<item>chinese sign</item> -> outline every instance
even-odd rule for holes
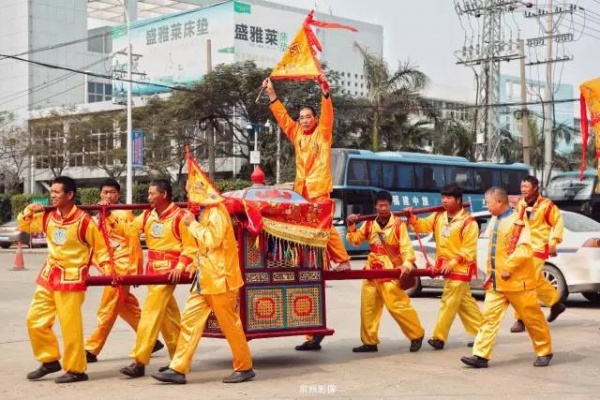
[[[234,8],[233,3],[228,2],[189,11],[161,16],[156,18],[134,21],[131,25],[131,32],[133,93],[137,95],[150,95],[172,91],[176,86],[191,86],[199,82],[207,71],[207,40],[211,39],[212,65],[227,64],[234,61]],[[115,53],[113,64],[119,68],[113,68],[113,87],[115,91],[126,90],[125,83],[120,80],[129,62],[126,53],[128,45],[127,30],[122,26],[113,27],[113,49]]]
[[[145,135],[143,131],[135,130],[132,133],[132,167],[136,169],[141,169],[144,165],[144,141]]]

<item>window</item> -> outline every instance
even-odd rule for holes
[[[426,191],[438,191],[442,189],[445,185],[444,172],[444,166],[426,165],[415,165],[414,167],[416,179],[416,189]]]
[[[369,182],[370,186],[380,187],[384,186],[381,178],[381,162],[369,161],[367,163],[369,175]]]
[[[350,160],[348,170],[347,184],[349,185],[368,186],[368,177],[367,172],[366,161],[360,160]]]
[[[595,186],[596,177],[592,176],[586,176],[584,180],[580,180],[578,176],[573,175],[569,176],[558,176],[552,179],[548,185],[547,190],[547,196],[554,201],[575,200],[590,200]]]
[[[412,190],[414,187],[414,170],[413,165],[409,164],[396,164],[396,184],[398,187],[398,189],[408,189]]]
[[[450,166],[445,168],[446,170],[446,179],[448,183],[457,183],[462,187],[465,192],[472,193],[477,191],[474,184],[473,168],[464,167],[456,166]]]
[[[512,194],[516,195],[520,194],[520,185],[523,178],[529,174],[525,171],[518,171],[502,170],[500,173],[500,185],[506,190],[508,194]]]
[[[474,171],[474,190],[478,193],[484,193],[488,189],[493,186],[497,185],[499,178],[499,172],[491,169],[483,168],[476,168]]]
[[[88,100],[87,98],[88,103],[91,103],[104,101],[108,101],[112,99],[112,84],[108,83],[92,82],[88,82],[87,86],[88,90]]]

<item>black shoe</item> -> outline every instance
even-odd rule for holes
[[[185,374],[182,374],[169,368],[166,369],[166,370],[150,375],[155,379],[161,382],[169,383],[182,384],[186,384],[186,378]]]
[[[170,369],[170,366],[168,365],[161,367],[158,369],[158,372],[164,372]]]
[[[516,320],[512,327],[510,328],[510,332],[513,333],[518,333],[525,332],[525,327],[524,323],[520,320]]]
[[[120,368],[120,373],[121,373],[132,378],[144,377],[145,373],[145,366],[142,364],[135,362],[134,362],[128,366],[121,369]]]
[[[152,353],[154,353],[164,348],[165,347],[163,343],[161,341],[157,340],[152,350]]]
[[[90,352],[86,350],[86,359],[87,363],[94,363],[98,361],[97,356]]]
[[[410,352],[415,352],[419,351],[422,346],[423,338],[422,336],[421,338],[417,339],[411,341],[410,350]]]
[[[295,347],[296,352],[297,351],[316,351],[321,350],[321,346],[319,343],[312,341],[305,341],[304,343]]]
[[[433,338],[428,340],[428,344],[436,350],[442,350],[444,347],[445,343],[442,341],[438,339],[433,339]]]
[[[461,357],[461,361],[465,364],[472,367],[477,368],[487,368],[488,366],[488,360],[484,358],[477,356],[463,356],[465,357]]]
[[[65,374],[59,377],[58,377],[54,380],[56,384],[71,383],[83,381],[87,381],[89,376],[85,373],[80,373],[66,372]]]
[[[40,367],[34,371],[27,374],[27,379],[32,380],[39,379],[51,373],[57,372],[61,370],[62,368],[59,361],[54,361],[47,363],[42,363]]]
[[[255,377],[255,373],[251,368],[250,370],[244,371],[234,371],[230,376],[223,378],[222,382],[225,383],[239,383],[250,380]]]
[[[364,344],[360,346],[353,348],[352,351],[356,353],[371,352],[377,352],[378,350],[378,346],[376,345],[370,345]]]
[[[535,366],[533,367],[547,367],[553,357],[553,354],[549,354],[549,355],[537,357],[533,365]]]
[[[561,314],[566,310],[566,306],[560,302],[558,302],[551,307],[550,313],[547,318],[547,322],[552,322],[557,319],[557,317]]]

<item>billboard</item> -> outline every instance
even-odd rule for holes
[[[235,61],[253,60],[260,68],[271,68],[275,66],[300,27],[307,14],[293,11],[284,10],[236,1],[234,2],[235,22],[234,30],[232,33],[235,44]]]
[[[132,167],[135,169],[139,169],[143,168],[144,164],[144,143],[145,135],[143,131],[137,130],[132,130]]]
[[[207,38],[212,40],[212,64],[229,63],[234,61],[233,48],[233,3],[225,3],[210,7],[161,16],[156,18],[134,21],[131,25],[132,67],[132,80],[142,82],[133,84],[133,95],[147,95],[171,91],[170,87],[179,86],[189,86],[201,80],[207,69]],[[127,29],[121,25],[113,28],[113,76],[123,79],[127,79],[128,63],[127,51],[128,43]],[[127,93],[127,82],[113,80],[113,94]]]

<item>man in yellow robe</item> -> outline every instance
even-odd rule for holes
[[[230,346],[233,356],[233,374],[223,379],[223,383],[240,383],[251,379],[255,376],[250,352],[237,309],[239,290],[244,285],[239,262],[238,251],[231,218],[223,202],[201,208],[198,222],[190,212],[184,219],[192,235],[196,238],[199,249],[199,263],[192,289],[182,316],[181,331],[175,354],[169,366],[161,368],[158,373],[152,374],[154,378],[162,382],[185,384],[191,362],[200,340],[210,313],[214,311],[220,327]],[[180,266],[176,271],[175,281],[179,280],[179,274],[185,270]]]
[[[69,383],[88,380],[84,343],[83,326],[81,307],[84,301],[90,258],[94,252],[99,267],[106,274],[113,274],[113,267],[110,263],[106,244],[97,226],[89,215],[75,206],[73,202],[76,192],[76,183],[71,177],[61,176],[53,180],[51,187],[51,201],[56,210],[44,212],[44,207],[40,204],[31,204],[17,216],[19,230],[30,233],[44,232],[48,239],[48,254],[47,259],[36,280],[37,284],[27,316],[27,327],[34,355],[42,364],[38,369],[28,374],[27,379],[35,380],[61,370],[59,346],[53,328],[55,317],[58,316],[64,345],[62,361],[65,374],[55,379],[55,383]]]
[[[148,191],[148,199],[152,210],[147,210],[141,214],[130,224],[122,224],[125,234],[138,236],[144,231],[148,250],[148,260],[146,274],[167,274],[171,276],[191,265],[195,260],[197,252],[196,243],[183,222],[184,211],[175,205],[172,200],[172,188],[170,183],[163,179],[158,179],[151,182]],[[133,378],[145,376],[145,365],[149,364],[151,354],[155,345],[160,330],[171,358],[174,357],[180,330],[180,312],[174,295],[175,283],[165,285],[150,285],[142,309],[141,318],[138,326],[136,343],[132,353],[134,360],[130,365],[121,369],[121,373]]]
[[[449,184],[441,190],[442,204],[446,211],[433,213],[425,218],[418,218],[411,213],[408,222],[416,233],[426,233],[433,232],[436,245],[436,269],[442,273],[445,279],[444,288],[435,328],[432,337],[428,342],[435,350],[442,350],[447,340],[450,329],[457,314],[460,318],[467,333],[474,337],[482,323],[482,314],[470,290],[469,284],[477,269],[477,242],[479,234],[479,229],[476,221],[462,206],[462,189],[456,184]]]
[[[321,102],[321,111],[319,117],[313,107],[306,106],[301,109],[298,121],[294,121],[277,95],[270,79],[265,79],[263,86],[267,93],[271,102],[270,108],[278,124],[293,145],[295,151],[296,173],[294,190],[313,203],[330,202],[330,194],[333,188],[333,182],[331,174],[331,149],[333,138],[334,113],[329,84],[325,76],[321,75],[318,79],[323,94]],[[350,258],[336,229],[332,227],[330,231],[330,237],[327,247],[327,252],[330,259],[338,264],[336,270],[350,270]],[[296,346],[296,350],[320,350],[324,335],[309,335],[303,344]]]
[[[98,325],[88,339],[85,345],[87,363],[97,362],[97,357],[104,346],[118,315],[136,332],[141,314],[138,300],[130,291],[130,286],[115,287],[105,286],[99,308],[97,312]],[[129,223],[133,221],[134,217],[132,212],[128,210],[112,210],[109,214],[106,221],[100,221],[104,226],[108,235],[110,250],[115,267],[115,272],[121,276],[142,274],[143,256],[139,237],[120,234],[114,229],[121,223]],[[115,179],[107,179],[100,184],[100,205],[118,204],[120,196],[120,185]],[[158,340],[153,350],[157,351],[165,346]]]
[[[365,268],[369,270],[378,269],[399,269],[399,274],[405,274],[414,268],[415,256],[405,223],[391,214],[392,197],[388,191],[377,192],[375,208],[378,216],[374,221],[365,221],[358,230],[355,223],[359,215],[354,214],[348,215],[348,233],[346,239],[356,247],[366,240],[370,243],[370,250]],[[398,279],[375,279],[363,281],[361,293],[361,337],[362,345],[353,349],[353,352],[374,352],[378,351],[379,338],[378,333],[381,316],[384,305],[397,323],[406,337],[411,341],[410,352],[417,352],[421,347],[424,335],[424,331],[416,311],[412,306],[409,297],[403,289]]]
[[[507,193],[503,188],[493,187],[484,194],[488,209],[494,217],[490,222],[490,239],[488,249],[486,288],[483,315],[484,321],[475,339],[472,356],[460,358],[463,363],[476,368],[487,368],[499,330],[501,322],[508,306],[512,305],[522,318],[533,345],[536,356],[533,366],[540,367],[548,366],[553,356],[549,329],[537,299],[536,291],[537,279],[533,263],[533,255],[529,227],[509,205]]]
[[[564,227],[562,215],[559,209],[550,199],[542,197],[539,192],[539,180],[533,176],[526,176],[521,183],[522,198],[518,203],[516,211],[519,215],[523,215],[530,228],[535,270],[537,279],[537,285],[536,289],[538,298],[544,304],[551,307],[547,321],[552,322],[567,309],[560,299],[560,294],[543,275],[544,260],[557,255],[556,246],[563,241]],[[525,332],[524,323],[517,313],[515,313],[515,323],[511,328],[511,332]]]

